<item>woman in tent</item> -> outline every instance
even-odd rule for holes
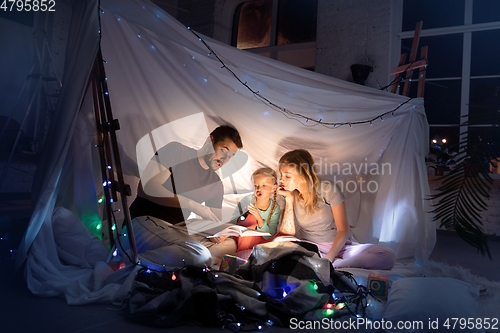
[[[281,157],[279,163],[279,170],[281,175],[279,192],[285,199],[280,228],[280,234],[293,235],[299,239],[311,242],[317,245],[321,255],[331,261],[334,267],[354,267],[370,269],[391,269],[396,259],[396,253],[391,249],[380,245],[368,244],[361,244],[354,242],[348,225],[345,204],[345,198],[339,187],[328,182],[320,181],[314,167],[314,162],[310,153],[302,149],[287,152]]]

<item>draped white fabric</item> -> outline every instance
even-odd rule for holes
[[[325,76],[242,51],[202,36],[203,40],[215,51],[213,55],[192,32],[152,4],[141,0],[125,1],[101,0],[101,16],[102,48],[113,114],[120,124],[118,135],[123,165],[134,194],[139,174],[136,148],[139,141],[162,126],[192,115],[205,121],[208,131],[223,123],[230,123],[240,131],[249,163],[229,177],[223,173],[227,205],[234,204],[234,192],[242,193],[249,190],[251,170],[261,163],[276,168],[279,157],[288,150],[302,148],[309,150],[315,159],[322,178],[341,182],[347,198],[348,213],[354,236],[361,242],[379,243],[393,248],[400,258],[414,258],[421,264],[428,258],[435,242],[435,227],[426,197],[429,193],[424,157],[428,148],[427,135],[428,127],[422,99],[413,99],[382,120],[333,129],[313,122],[298,121],[284,115],[257,98],[216,59],[215,54],[246,84],[273,103],[292,112],[327,122],[354,122],[372,119],[405,103],[407,98]],[[70,188],[61,184],[59,176],[63,171],[62,159],[72,171],[73,180],[68,182],[74,189],[74,204],[81,217],[96,209],[90,197],[99,197],[101,190],[75,176],[90,173],[93,146],[87,138],[91,136],[91,121],[83,116],[74,131],[76,118],[95,52],[97,33],[96,25],[79,20],[80,28],[72,31],[94,37],[75,39],[75,46],[87,51],[84,55],[76,56],[66,72],[66,98],[58,108],[64,129],[54,134],[54,144],[40,173],[38,202],[28,231],[20,249],[21,259],[28,256],[27,276],[36,281],[35,272],[58,258],[42,258],[51,254],[29,249],[34,239],[32,247],[49,246],[47,240],[36,242],[46,234],[38,231],[44,223],[48,223],[57,197]],[[199,129],[199,123],[185,126],[170,126],[170,132],[165,134],[194,147],[202,146],[207,134]],[[62,281],[68,277],[54,268],[53,275]],[[28,287],[40,291],[49,286],[33,283]],[[82,111],[91,115],[91,103],[85,103]],[[70,137],[80,148],[69,149]],[[68,295],[65,286],[57,290]],[[95,10],[95,1],[86,10]]]

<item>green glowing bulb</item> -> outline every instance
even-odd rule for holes
[[[326,315],[330,315],[334,313],[334,310],[332,309],[328,309],[325,311]]]
[[[338,304],[337,304],[336,308],[339,309],[341,309],[345,307],[346,303],[340,303]]]
[[[96,229],[99,230],[101,229],[101,224],[97,224]]]
[[[98,199],[98,203],[101,204],[103,202],[104,198],[105,197],[100,197],[102,198]]]
[[[316,282],[313,281],[312,284],[313,282],[313,289],[316,290],[318,289],[318,287],[316,283]]]
[[[115,229],[116,231],[116,225],[114,224],[111,229],[114,231]]]

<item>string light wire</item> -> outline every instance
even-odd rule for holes
[[[190,28],[187,29],[192,32],[203,45],[208,49],[209,53],[219,61],[221,65],[220,69],[225,69],[241,84],[245,87],[258,99],[272,109],[281,113],[289,119],[298,121],[303,125],[307,127],[313,127],[311,126],[321,125],[328,128],[333,128],[333,129],[348,125],[352,128],[352,125],[366,124],[369,123],[371,124],[378,119],[383,120],[383,116],[390,114],[393,116],[395,111],[396,111],[404,105],[411,101],[414,97],[408,97],[408,99],[400,104],[395,108],[371,119],[361,121],[339,122],[326,122],[321,119],[318,120],[289,110],[274,103],[259,92],[253,89],[244,81],[229,67],[225,63],[211,47],[206,42],[200,35]],[[313,125],[305,125],[311,121]],[[411,66],[411,64],[407,67]]]

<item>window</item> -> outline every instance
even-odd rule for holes
[[[241,3],[234,11],[233,22],[232,45],[261,55],[269,57],[304,68],[313,69],[315,64],[317,12],[317,0],[256,0]]]
[[[460,123],[469,120],[469,131],[469,137],[481,135],[481,129],[490,125],[500,107],[500,63],[496,60],[500,51],[500,44],[496,42],[500,39],[500,0],[404,0],[401,40],[401,52],[410,52],[415,24],[419,21],[424,21],[419,46],[429,46],[425,90],[425,108],[430,127],[430,140],[435,139],[439,142],[446,138],[450,146],[458,142],[460,137]]]

